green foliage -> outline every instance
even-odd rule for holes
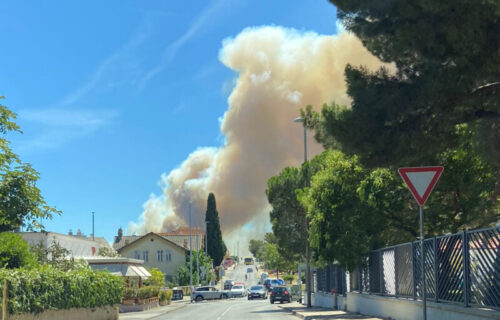
[[[192,252],[193,260],[193,285],[197,284],[197,259],[199,259],[200,273],[200,282],[202,285],[206,285],[210,282],[215,281],[216,277],[215,273],[212,270],[212,259],[201,250]],[[186,286],[190,284],[190,257],[188,252],[186,255],[186,264],[183,266],[181,266],[177,269],[175,278],[178,285],[181,286]]]
[[[121,277],[112,275],[106,272],[97,272],[90,270],[71,270],[65,272],[47,265],[31,269],[0,269],[0,287],[7,279],[9,294],[9,312],[14,314],[25,313],[38,313],[48,310],[55,310],[75,308],[91,308],[121,303],[124,283]]]
[[[85,260],[81,259],[76,259],[72,256],[69,250],[61,246],[54,238],[48,248],[42,243],[37,244],[30,247],[31,251],[34,255],[40,264],[47,264],[64,271],[82,269],[89,269],[89,267]]]
[[[123,293],[123,299],[128,299],[126,300],[133,299],[134,299],[138,297],[138,288],[134,287],[125,287]]]
[[[279,246],[281,254],[288,259],[297,261],[305,256],[305,246],[307,239],[307,226],[306,213],[303,206],[297,199],[296,190],[305,187],[302,171],[301,169],[290,167],[286,167],[281,171],[279,175],[268,179],[266,193],[269,204],[273,207],[270,216],[273,233],[276,242]]]
[[[264,241],[260,240],[255,240],[253,239],[249,241],[249,250],[251,254],[255,257],[257,257],[257,254],[260,248],[261,247],[265,244]]]
[[[323,108],[322,117],[317,131],[326,145],[334,141],[339,142],[344,152],[358,155],[363,164],[372,167],[421,165],[425,163],[435,163],[437,155],[454,146],[459,138],[456,134],[455,126],[461,124],[471,124],[479,134],[476,139],[481,145],[486,159],[500,168],[500,83],[498,74],[500,38],[498,34],[498,22],[500,15],[500,2],[459,0],[453,1],[405,0],[396,1],[345,0],[330,0],[338,7],[338,16],[347,28],[358,36],[368,50],[384,62],[392,62],[398,70],[391,74],[384,70],[373,72],[347,65],[345,72],[349,95],[352,99],[352,108],[343,108],[334,105]]]
[[[268,269],[275,269],[279,271],[290,271],[296,269],[296,263],[287,259],[282,256],[278,250],[278,245],[274,243],[267,243],[264,247],[265,249],[263,253],[262,259],[265,263]]]
[[[60,214],[60,212],[48,206],[41,195],[40,190],[35,186],[39,178],[39,174],[27,163],[21,162],[17,155],[10,150],[9,143],[4,137],[8,132],[20,132],[18,125],[14,122],[16,115],[4,106],[0,104],[0,232],[16,230],[25,225],[29,229],[40,229],[44,227],[39,223],[39,218],[49,219],[55,214]]]
[[[209,256],[213,259],[214,266],[219,266],[223,260],[225,254],[227,250],[223,240],[221,231],[220,226],[219,216],[218,212],[216,208],[216,200],[214,194],[210,193],[208,197],[207,204],[206,216],[207,230],[208,245],[207,247]]]
[[[161,290],[158,295],[160,302],[171,301],[173,296],[173,291],[171,290]]]
[[[100,247],[98,251],[98,256],[109,257],[120,257],[120,256],[114,249],[107,247]]]
[[[155,297],[158,297],[160,291],[159,287],[155,286],[145,286],[138,289],[138,298],[143,299],[147,299]]]
[[[294,279],[295,278],[294,275],[290,274],[287,274],[283,276],[282,277],[283,280],[291,283]]]
[[[9,232],[0,232],[0,266],[4,268],[8,268],[10,269],[24,267],[32,267],[36,265],[36,260],[33,254],[29,250],[28,246],[26,242],[20,235]]]
[[[153,268],[147,271],[149,271],[151,275],[146,281],[147,284],[152,286],[163,287],[165,286],[165,275],[162,271],[157,268]]]

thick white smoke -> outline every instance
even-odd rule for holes
[[[341,104],[349,104],[344,76],[344,69],[347,63],[364,66],[371,70],[377,69],[382,64],[366,50],[354,35],[343,32],[334,36],[319,35],[312,32],[306,33],[280,27],[269,27],[247,28],[234,38],[224,40],[220,55],[221,63],[238,73],[237,81],[228,100],[228,108],[221,121],[221,131],[225,138],[225,144],[218,148],[200,148],[191,153],[181,166],[162,177],[163,195],[153,196],[144,204],[144,210],[138,223],[130,222],[127,232],[141,234],[148,231],[159,231],[171,229],[188,221],[189,202],[192,201],[193,224],[202,226],[207,196],[212,191],[216,197],[222,230],[226,239],[239,239],[241,253],[246,252],[246,238],[260,236],[269,229],[269,207],[265,194],[267,180],[286,166],[299,166],[303,158],[303,133],[301,125],[292,121],[299,115],[299,110],[307,105],[319,106],[334,101]],[[320,152],[322,148],[309,137],[308,144],[309,158]]]

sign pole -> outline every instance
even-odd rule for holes
[[[423,320],[427,320],[426,305],[425,257],[424,234],[424,214],[423,207],[427,199],[440,177],[444,169],[442,166],[428,166],[426,167],[413,167],[399,168],[398,171],[404,181],[407,185],[419,206],[420,224],[420,236],[421,258],[421,287],[423,306]],[[414,274],[414,281],[416,280],[416,276]]]
[[[420,225],[420,234],[421,256],[421,270],[422,288],[423,310],[423,320],[427,320],[426,307],[426,293],[425,272],[425,259],[424,238],[424,217],[423,206],[419,205]]]

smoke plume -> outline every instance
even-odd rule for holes
[[[187,223],[190,200],[193,225],[203,226],[206,201],[209,192],[213,192],[216,197],[222,231],[226,240],[239,238],[241,250],[246,252],[246,238],[261,237],[264,232],[269,230],[269,207],[265,194],[267,180],[286,166],[299,166],[303,159],[303,130],[300,124],[292,122],[299,114],[299,110],[307,105],[319,106],[333,101],[346,105],[350,104],[344,77],[344,69],[347,63],[358,66],[362,65],[373,71],[382,65],[380,61],[371,55],[354,35],[344,32],[334,36],[319,35],[312,32],[306,33],[280,27],[269,27],[247,28],[235,37],[224,40],[220,54],[220,61],[238,74],[234,87],[228,99],[228,108],[221,121],[221,131],[225,138],[223,146],[216,148],[200,148],[191,153],[179,167],[162,176],[162,196],[152,196],[144,205],[144,210],[138,223],[130,222],[127,232],[141,234],[148,231],[166,231]],[[309,159],[323,149],[308,136],[308,153]]]

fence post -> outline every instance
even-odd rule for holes
[[[415,243],[411,242],[411,246],[412,264],[412,269],[413,287],[413,299],[416,300],[416,293],[417,281],[416,276],[415,255],[414,244]]]
[[[379,253],[379,290],[381,295],[384,295],[385,293],[383,289],[384,288],[383,271],[383,250],[380,250]]]
[[[469,307],[470,302],[469,291],[470,287],[469,282],[469,277],[470,273],[469,262],[468,237],[467,232],[465,229],[462,234],[462,238],[463,260],[463,274],[464,280],[463,285],[464,299],[464,303],[465,307]]]
[[[435,295],[434,299],[436,303],[439,301],[439,284],[438,279],[439,275],[438,268],[438,251],[437,238],[435,235],[434,240],[434,289]]]
[[[7,279],[4,279],[2,297],[2,320],[7,320],[9,319],[8,300],[8,283]]]
[[[398,250],[396,249],[399,247],[394,247],[394,270],[395,292],[395,297],[398,297],[398,273],[397,271],[398,267],[397,265],[398,261],[397,257],[398,258],[397,254]]]

